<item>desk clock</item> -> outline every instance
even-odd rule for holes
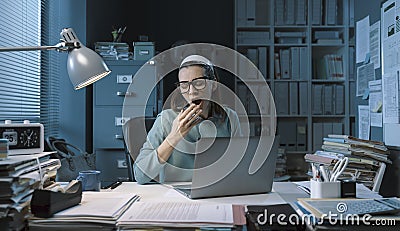
[[[28,154],[39,153],[43,152],[44,148],[44,126],[39,123],[32,123],[28,120],[26,120],[22,123],[12,123],[11,120],[7,120],[2,124],[0,124],[0,138],[8,139],[9,143],[9,155],[22,154]]]

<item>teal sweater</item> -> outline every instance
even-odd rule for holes
[[[229,137],[241,135],[240,124],[236,112],[229,108],[225,107],[227,118],[222,122],[216,118],[212,118],[203,121],[191,129],[184,139],[180,141],[173,151],[170,157],[166,163],[160,163],[158,159],[157,149],[171,131],[172,123],[178,114],[171,109],[163,110],[158,116],[152,128],[148,133],[146,141],[140,151],[134,163],[134,174],[136,181],[140,184],[149,183],[151,179],[155,179],[160,182],[181,181],[191,181],[194,158],[195,144],[201,137]],[[210,126],[211,121],[215,126]]]

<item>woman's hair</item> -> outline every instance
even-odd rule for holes
[[[209,108],[210,106],[209,116],[215,117],[222,122],[226,120],[227,115],[224,109],[218,104],[215,102],[221,102],[221,97],[218,84],[216,86],[216,90],[212,92],[213,96],[212,97],[213,101],[210,101]],[[200,63],[196,61],[190,61],[182,63],[179,69],[186,68],[190,66],[198,66],[204,69],[204,75],[210,80],[218,82],[219,80],[217,73],[212,65],[208,64]],[[171,99],[171,108],[175,111],[179,112],[187,103],[182,95],[179,90],[175,90],[172,94]]]

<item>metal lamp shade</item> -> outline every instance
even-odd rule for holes
[[[95,52],[85,46],[81,45],[81,47],[73,49],[69,52],[67,63],[67,69],[70,80],[76,90],[80,89],[86,86],[91,84],[107,75],[111,72],[100,56]]]

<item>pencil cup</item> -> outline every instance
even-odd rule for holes
[[[340,188],[341,183],[339,181],[337,182],[322,182],[311,179],[310,183],[311,193],[311,198],[340,198],[341,196],[341,186]]]

